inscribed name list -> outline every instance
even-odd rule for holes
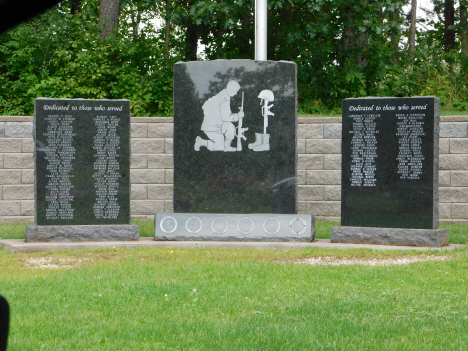
[[[343,100],[342,181],[342,225],[349,226],[434,229],[438,224],[438,147],[439,99],[431,97],[418,97],[416,98],[371,98]]]
[[[35,100],[35,167],[36,225],[128,224],[130,219],[129,203],[130,187],[130,161],[130,113],[128,100],[94,100],[72,99],[52,99],[40,98]]]

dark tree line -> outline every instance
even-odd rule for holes
[[[169,115],[172,111],[172,66],[175,62],[202,59],[254,59],[254,0],[103,0],[99,1],[67,0],[47,12],[7,32],[0,36],[0,114],[32,114],[32,100],[39,96],[97,98],[127,98],[131,100],[134,115]],[[434,13],[416,16],[417,0],[270,0],[268,11],[268,60],[293,60],[298,66],[299,109],[306,113],[328,113],[339,110],[342,98],[362,96],[395,96],[434,95],[440,97],[446,109],[468,110],[468,92],[467,85],[468,49],[467,0],[434,0]],[[158,18],[162,19],[160,27],[151,23]]]

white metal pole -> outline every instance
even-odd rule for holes
[[[267,6],[268,0],[255,0],[255,60],[267,60]]]

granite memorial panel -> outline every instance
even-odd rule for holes
[[[342,103],[343,112],[342,119],[342,193],[341,226],[397,228],[433,229],[438,228],[438,175],[439,99],[432,97],[415,97],[413,98],[373,98],[345,99]]]
[[[189,62],[177,63],[174,67],[174,211],[180,213],[277,213],[292,214],[297,212],[296,155],[297,108],[296,65],[291,62],[283,62],[240,60],[218,60],[206,62]]]
[[[35,193],[36,199],[35,224],[44,226],[103,225],[130,224],[130,102],[126,100],[98,100],[37,98],[35,102],[34,131],[35,145]]]

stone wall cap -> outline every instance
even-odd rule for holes
[[[352,98],[347,98],[342,100],[361,100],[366,99],[370,100],[383,99],[389,99],[387,100],[394,99],[420,99],[433,98],[438,100],[440,99],[436,97],[431,95],[427,95],[429,96],[420,96],[400,97],[387,97],[375,96],[371,96]]]
[[[0,116],[0,122],[33,122],[33,116]]]
[[[298,124],[315,124],[334,123],[341,123],[343,118],[339,117],[298,117]]]
[[[89,101],[129,101],[131,100],[125,99],[96,99],[78,98],[55,98],[43,97],[39,97],[34,100],[59,100],[63,101],[70,100]]]
[[[342,123],[342,117],[298,117],[298,124],[310,124],[333,123]],[[173,117],[167,116],[169,117],[131,117],[131,123],[173,123]],[[33,116],[0,116],[0,122],[33,122]],[[441,116],[440,119],[441,122],[468,122],[468,115],[456,115],[452,116]]]
[[[131,123],[173,123],[173,117],[131,117]]]
[[[464,116],[458,115],[460,116],[441,116],[440,119],[441,122],[468,122],[468,116]]]

